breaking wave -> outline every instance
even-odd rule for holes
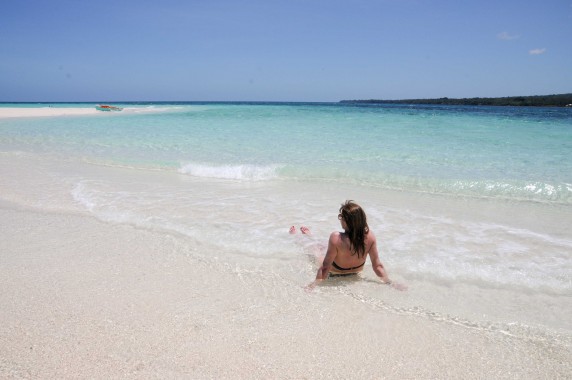
[[[224,179],[258,181],[270,180],[278,177],[278,173],[279,165],[274,165],[262,166],[243,164],[245,165],[224,165],[216,166],[193,163],[189,163],[181,166],[178,173],[180,173],[198,177]]]

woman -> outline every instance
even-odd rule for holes
[[[329,239],[327,251],[325,256],[318,270],[315,281],[308,286],[308,289],[312,289],[323,280],[331,276],[340,276],[355,275],[363,270],[367,256],[369,255],[374,272],[380,277],[382,283],[390,285],[401,290],[405,290],[404,286],[392,283],[387,274],[384,267],[379,258],[375,235],[369,229],[365,213],[361,207],[352,201],[347,201],[340,207],[338,218],[345,232],[332,232]]]

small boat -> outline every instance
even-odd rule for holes
[[[122,111],[123,109],[124,108],[101,104],[96,106],[96,109],[100,111]]]

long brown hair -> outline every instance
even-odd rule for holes
[[[352,255],[357,254],[359,258],[366,254],[365,240],[365,236],[369,231],[366,214],[360,206],[351,200],[347,200],[344,204],[342,204],[339,211],[347,226],[346,232],[349,238],[351,244],[350,248]]]

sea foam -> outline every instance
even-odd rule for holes
[[[180,173],[198,177],[239,180],[258,181],[268,180],[278,177],[278,173],[277,172],[280,167],[279,165],[257,166],[259,165],[224,165],[216,166],[192,163],[188,163],[181,166],[182,167],[178,170]]]

